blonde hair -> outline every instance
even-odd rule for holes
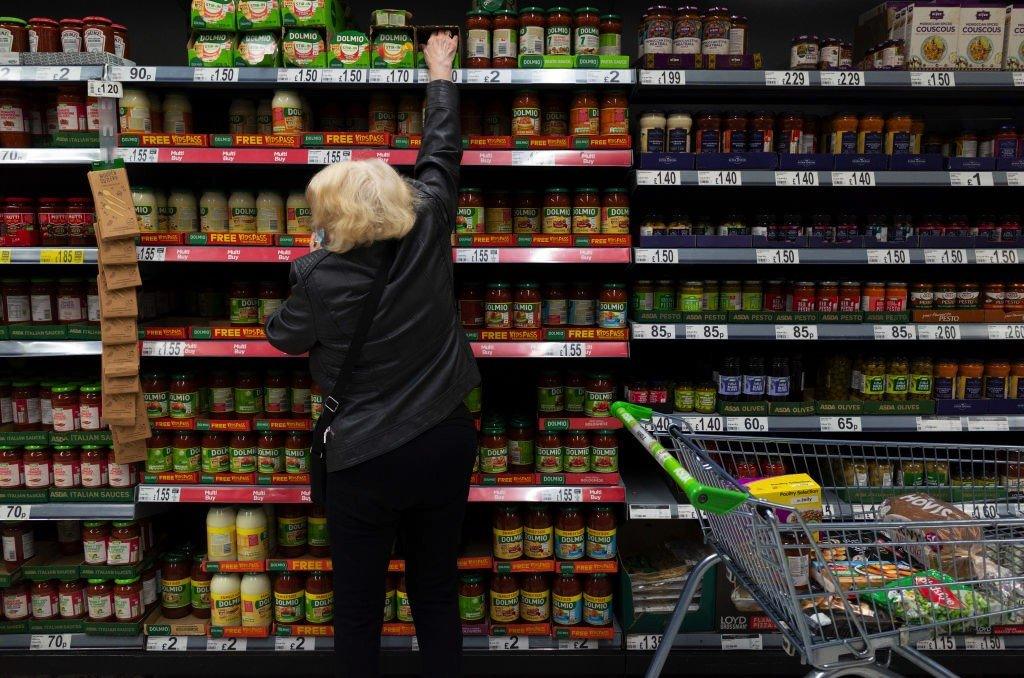
[[[415,193],[406,180],[388,164],[378,159],[362,161],[335,163],[318,172],[310,182],[306,190],[306,197],[311,209],[311,225],[313,230],[324,229],[324,248],[339,254],[381,240],[402,238],[409,233],[415,222]]]

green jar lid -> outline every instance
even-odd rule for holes
[[[91,585],[100,585],[108,582],[108,580],[101,578],[87,578],[87,583]]]
[[[47,448],[42,445],[27,445],[22,448],[26,451],[37,451],[44,450]]]
[[[186,380],[191,379],[191,375],[187,373],[176,373],[172,375],[172,379],[177,380]]]
[[[83,521],[83,527],[88,528],[95,528],[102,527],[106,525],[106,521]]]
[[[465,188],[460,188],[460,192],[480,193],[483,190],[479,187],[463,187]]]
[[[595,431],[595,433],[601,435],[614,435],[614,430],[606,429],[599,429]]]
[[[118,528],[129,527],[135,526],[136,522],[132,520],[128,520],[126,521],[114,521],[111,523],[114,528]]]
[[[55,451],[67,451],[75,449],[75,447],[70,445],[55,445],[51,448]]]
[[[606,373],[591,373],[589,376],[590,379],[599,380],[610,380],[610,375]]]
[[[97,383],[89,383],[81,386],[79,390],[83,393],[101,393],[101,384]]]
[[[532,289],[539,288],[539,284],[535,281],[524,281],[526,282],[521,282],[516,286],[520,288],[525,288]]]
[[[608,282],[603,284],[603,288],[625,288],[625,284],[620,282]]]
[[[129,585],[138,582],[140,578],[137,576],[134,577],[114,579],[114,583],[117,585]]]
[[[491,13],[488,11],[480,9],[475,10],[471,10],[466,13],[466,17],[490,17]]]
[[[48,284],[54,282],[54,278],[48,277],[30,277],[30,282],[34,284]]]
[[[492,282],[487,285],[490,288],[510,288],[510,283],[502,281],[498,281],[496,282]]]
[[[207,553],[198,553],[193,556],[193,562],[197,564],[201,564],[207,557]]]
[[[523,7],[519,12],[520,15],[528,13],[537,13],[544,14],[547,12],[544,8],[536,6]]]
[[[584,13],[599,14],[599,9],[595,7],[589,6],[583,6],[585,7],[578,8],[575,12],[576,15],[582,14]]]
[[[187,559],[184,554],[176,551],[165,553],[162,559],[164,562],[171,563],[179,563]]]
[[[613,187],[605,189],[604,193],[628,193],[628,189],[621,187]]]
[[[77,284],[85,282],[78,278],[65,277],[63,278],[58,278],[58,283],[67,284]]]
[[[620,21],[622,20],[622,16],[618,14],[604,14],[600,16],[600,20],[605,21],[605,20]]]
[[[516,17],[517,13],[513,10],[509,9],[500,9],[502,10],[497,10],[493,12],[493,16],[497,17],[498,16],[503,16]]]
[[[51,391],[55,394],[62,393],[70,393],[78,390],[78,387],[68,384],[60,384],[52,387]]]
[[[25,283],[24,279],[16,278],[0,278],[0,283],[5,284],[16,284],[21,285]]]
[[[8,17],[0,17],[0,23],[12,23],[17,24],[23,26],[27,26],[27,22],[25,20],[15,17]]]
[[[571,8],[564,6],[556,6],[550,8],[547,12],[548,15],[559,13],[565,13],[572,14]]]
[[[482,583],[483,579],[482,575],[478,574],[465,574],[461,576],[462,581],[469,583]]]
[[[576,189],[576,193],[597,193],[599,189],[597,187],[589,186],[584,187],[580,187]]]
[[[104,449],[105,446],[99,445],[82,445],[81,448],[83,450],[99,450]]]
[[[547,189],[546,188],[546,192],[551,193],[568,193],[570,189],[563,187],[552,187]]]
[[[513,417],[510,421],[510,426],[513,428],[529,428],[533,426],[533,420],[530,418],[521,415]]]
[[[19,380],[12,383],[12,387],[17,388],[26,388],[31,387],[36,385],[36,382],[32,381],[24,380]]]
[[[494,435],[503,435],[505,432],[505,426],[503,422],[497,421],[491,421],[482,425],[482,431],[487,434]]]

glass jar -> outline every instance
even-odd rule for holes
[[[818,37],[813,35],[802,35],[794,38],[791,43],[790,60],[790,68],[801,70],[814,70],[818,68],[820,53],[820,42]]]
[[[78,323],[86,320],[87,314],[85,295],[81,280],[73,278],[62,278],[57,280],[56,297],[57,323]]]
[[[573,34],[573,54],[578,55],[598,55],[600,51],[600,29],[601,21],[599,10],[594,7],[582,7],[575,10],[575,22]]]
[[[581,511],[576,506],[569,506],[560,509],[558,517],[555,523],[553,534],[554,552],[556,560],[577,560],[583,558],[585,554],[585,520]]]
[[[628,98],[624,90],[610,90],[602,96],[600,107],[600,127],[599,131],[601,135],[629,135],[629,115]]]
[[[747,53],[748,42],[749,22],[748,17],[733,15],[731,18],[731,25],[729,33],[729,54],[733,56],[741,56]]]
[[[492,66],[491,50],[492,30],[492,20],[489,12],[481,10],[474,10],[467,13],[465,42],[466,48],[466,54],[465,67],[473,69],[486,69]]]
[[[697,124],[697,130],[694,145],[694,153],[717,153],[721,152],[721,117],[716,113],[705,113],[698,114],[696,122]]]
[[[13,446],[4,445],[0,445],[0,489],[17,489],[23,487],[23,470],[21,453]]]
[[[521,9],[519,15],[519,28],[518,51],[520,55],[535,56],[543,56],[545,52],[545,30],[547,25],[546,12],[542,7],[531,6]]]
[[[20,564],[35,555],[35,546],[33,529],[30,525],[20,522],[6,522],[0,528],[0,544],[2,544],[2,562],[8,565],[11,570],[17,569]]]
[[[572,210],[568,188],[552,187],[545,192],[542,215],[542,233],[553,235],[567,235],[571,233]]]
[[[490,601],[489,606],[491,623],[496,625],[513,624],[519,620],[519,588],[516,578],[510,574],[495,574],[491,581],[489,596]]]
[[[134,622],[142,619],[145,608],[142,603],[142,589],[140,577],[132,577],[115,579],[113,593],[115,618],[121,622]]]
[[[78,450],[70,446],[59,445],[53,447],[52,464],[53,486],[62,489],[81,487],[81,470]]]
[[[492,421],[483,425],[482,434],[479,438],[478,446],[479,452],[479,467],[481,472],[485,474],[499,474],[508,472],[508,442],[504,424],[499,421]]]
[[[493,282],[488,285],[484,305],[484,313],[485,325],[487,329],[512,329],[512,311],[513,297],[511,287],[507,282]]]
[[[595,136],[601,133],[601,114],[599,101],[595,92],[591,90],[583,90],[575,94],[570,107],[570,114],[569,131],[571,135],[580,136]]]
[[[516,289],[513,307],[513,327],[517,329],[539,329],[541,325],[541,297],[538,284],[534,282],[525,282],[518,285]]]
[[[23,451],[22,460],[24,472],[24,487],[30,489],[46,488],[51,485],[52,478],[51,453],[46,447],[37,445],[26,445]]]
[[[542,310],[542,326],[547,327],[562,327],[568,324],[568,315],[569,309],[568,298],[565,285],[558,283],[553,283],[546,286],[543,291]]]
[[[542,232],[541,221],[540,200],[536,191],[519,191],[516,195],[516,201],[512,210],[513,232],[517,234],[533,234]]]
[[[496,559],[503,560],[516,560],[522,557],[524,553],[524,534],[522,521],[517,508],[511,504],[497,507],[494,513],[492,524],[493,546],[493,554]]]
[[[460,189],[456,220],[456,229],[458,233],[485,233],[485,208],[483,194],[479,188],[468,187]]]
[[[577,189],[574,195],[571,214],[571,229],[573,234],[597,234],[601,232],[601,211],[600,206],[601,202],[597,187],[582,187]]]
[[[627,319],[627,295],[624,283],[604,283],[598,300],[597,321],[598,327],[606,329],[621,329],[626,327]]]
[[[572,55],[572,28],[573,20],[570,8],[559,6],[550,8],[547,13],[545,37],[545,55]]]
[[[308,551],[310,555],[317,557],[330,557],[330,537],[327,527],[326,514],[322,507],[314,505],[309,508],[307,520],[307,529]]]
[[[92,622],[110,622],[114,620],[114,598],[113,593],[114,587],[112,581],[99,578],[91,578],[87,580],[86,595],[86,604],[88,620]]]
[[[192,568],[190,560],[187,556],[179,552],[172,552],[164,555],[161,566],[161,605],[163,618],[172,619],[179,619],[189,615],[192,611],[191,604],[191,576]]]
[[[109,540],[110,530],[108,523],[101,521],[85,521],[82,526],[82,542],[84,553],[84,563],[92,565],[107,565],[107,549]]]
[[[518,67],[518,47],[519,21],[515,12],[509,9],[496,10],[492,15],[493,21],[493,28],[491,36],[492,50],[491,67],[500,69],[513,68]]]
[[[616,56],[621,55],[622,35],[622,19],[621,15],[615,14],[605,14],[600,16],[599,31],[599,55],[605,55]]]
[[[111,20],[105,17],[97,16],[87,16],[82,18],[82,39],[84,52],[97,53],[105,52],[114,54],[114,36]]]
[[[310,473],[310,462],[311,447],[309,434],[292,430],[286,437],[284,449],[284,472],[290,474]]]
[[[30,586],[32,618],[35,621],[53,620],[59,618],[59,602],[58,585],[56,580],[44,580],[40,581],[33,581]]]
[[[882,115],[877,113],[867,113],[861,116],[858,126],[857,154],[881,154],[885,151],[884,130],[885,123]]]
[[[730,55],[730,32],[732,25],[731,16],[729,10],[723,7],[712,7],[705,14],[702,21],[701,53],[705,55]]]
[[[141,534],[137,521],[113,521],[111,525],[111,530],[107,548],[107,565],[124,565],[138,563],[141,559]]]
[[[748,150],[747,135],[748,123],[747,118],[744,114],[736,113],[727,115],[721,135],[721,152],[726,153],[746,153]]]

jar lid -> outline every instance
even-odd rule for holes
[[[466,13],[467,17],[489,17],[492,15],[489,11],[477,9],[478,10],[471,10]]]
[[[531,418],[520,415],[518,416],[514,416],[510,421],[510,426],[514,428],[529,428],[533,426],[533,421]]]
[[[176,373],[172,375],[172,379],[177,380],[186,380],[191,379],[191,374],[185,373]]]
[[[68,445],[55,445],[51,448],[56,452],[63,452],[72,451],[76,449],[74,446]]]
[[[53,393],[68,393],[79,390],[75,386],[67,384],[59,384],[61,385],[56,385],[51,389]]]
[[[611,378],[610,374],[606,373],[593,373],[588,376],[592,380],[610,380]]]
[[[46,451],[46,447],[42,445],[27,445],[22,448],[26,451]]]
[[[102,578],[87,578],[87,583],[91,585],[101,585],[106,583],[110,581]]]
[[[611,20],[612,21],[622,21],[622,16],[618,14],[611,13],[609,14],[604,14],[600,16],[600,20],[603,21]]]
[[[90,384],[86,384],[81,386],[79,390],[83,393],[97,393],[101,392],[101,384],[97,383],[92,383]]]
[[[606,429],[599,429],[594,432],[599,435],[614,435],[614,430]],[[597,509],[603,509],[608,507],[594,507]]]
[[[483,580],[483,576],[479,574],[465,574],[461,576],[462,581],[470,583],[481,583]]]
[[[59,22],[63,25],[81,25],[83,20],[75,18],[64,18]]]
[[[460,188],[460,192],[482,192],[482,189],[479,187],[462,187],[464,188]]]
[[[45,17],[34,17],[29,19],[29,24],[48,24],[57,25],[57,21],[51,18]]]
[[[0,445],[0,451],[8,451],[18,449],[14,446],[10,445]]]
[[[82,19],[83,23],[103,23],[110,24],[112,23],[110,19],[102,16],[87,16]]]
[[[538,13],[543,14],[547,11],[543,7],[535,6],[530,6],[521,9],[519,13],[521,14],[530,13]]]
[[[520,288],[534,289],[539,287],[539,283],[535,281],[525,281],[517,284],[517,287]]]
[[[110,524],[115,528],[135,527],[137,521],[131,520],[127,520],[125,521],[114,521]]]
[[[498,281],[494,282],[490,282],[487,286],[491,288],[506,288],[510,287],[510,283],[503,281]]]
[[[603,191],[606,193],[628,193],[628,189],[624,187],[613,187],[611,188],[607,188]]]
[[[741,15],[733,15],[731,18],[732,21],[737,22],[735,21],[747,23],[749,19],[745,16]]]
[[[547,12],[548,15],[559,13],[564,13],[571,14],[572,12],[571,8],[564,6],[556,6],[550,8]]]
[[[123,31],[127,31],[127,27],[125,25],[118,23],[112,23],[111,26],[114,30],[115,29]]]
[[[106,521],[100,521],[84,521],[83,526],[87,528],[95,528],[102,527],[106,525]]]
[[[547,189],[546,188],[546,192],[551,193],[568,193],[570,189],[563,187],[552,187]]]
[[[28,23],[22,19],[15,17],[0,17],[0,23],[11,23],[20,25],[24,26]]]
[[[135,583],[139,581],[139,577],[135,576],[136,577],[114,579],[114,583],[119,586],[124,585],[129,585]]]
[[[587,13],[592,14],[598,14],[600,10],[598,8],[590,6],[585,6],[579,8],[574,11],[576,15]]]
[[[625,283],[617,282],[608,282],[603,284],[603,288],[625,288]]]
[[[17,380],[12,383],[13,388],[23,388],[35,386],[36,382],[33,381]]]
[[[597,193],[599,189],[593,186],[585,186],[583,187],[578,187],[576,190],[577,193],[583,192],[586,193]]]
[[[493,422],[488,422],[482,425],[482,429],[483,433],[493,435],[501,435],[505,433],[505,427],[503,423],[499,421],[491,421]]]
[[[186,560],[185,554],[175,551],[165,553],[162,559],[164,562],[173,563],[178,563],[182,562]]]
[[[502,10],[497,10],[493,12],[493,16],[507,16],[516,17],[517,13],[513,10],[509,9],[500,9]]]

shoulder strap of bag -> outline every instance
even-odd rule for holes
[[[380,302],[387,280],[387,275],[393,260],[397,241],[389,240],[384,243],[384,251],[369,293],[364,301],[348,350],[331,393],[323,402],[324,410],[317,422],[321,437],[327,431],[336,415],[338,408],[350,381],[357,361],[361,353]]]

